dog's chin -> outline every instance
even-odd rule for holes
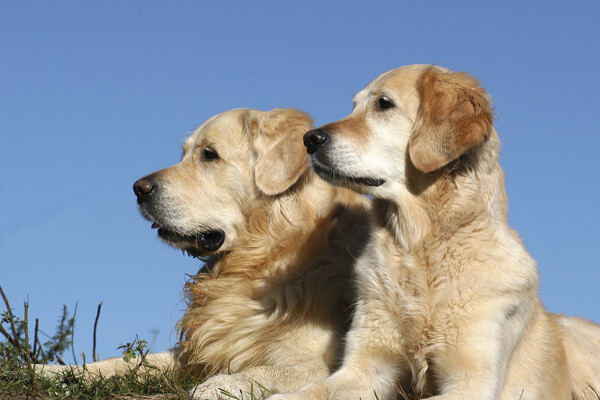
[[[159,227],[157,232],[159,237],[165,242],[173,247],[178,248],[186,252],[191,256],[196,257],[206,257],[216,253],[222,246],[225,240],[225,233],[221,230],[205,230],[194,234],[184,235],[174,232],[163,227]]]
[[[369,192],[370,188],[378,187],[384,184],[385,180],[380,178],[366,177],[359,177],[346,175],[335,169],[321,162],[315,157],[310,157],[310,162],[313,169],[321,178],[334,185],[347,187],[360,192]]]

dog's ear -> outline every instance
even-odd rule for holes
[[[425,173],[439,169],[487,139],[491,133],[493,121],[493,112],[488,93],[480,86],[477,80],[464,73],[445,72],[433,67],[425,71],[419,79],[418,88],[421,99],[420,105],[409,144],[409,155],[416,168]]]
[[[294,109],[275,109],[267,112],[250,111],[247,118],[247,125],[256,154],[257,160],[254,167],[255,182],[259,190],[268,195],[277,195],[287,190],[296,182],[308,166],[308,157],[303,142],[303,134],[312,128],[312,119],[308,114]]]

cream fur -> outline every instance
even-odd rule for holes
[[[600,326],[588,321],[556,316],[545,311],[538,297],[538,274],[536,264],[506,221],[507,206],[502,171],[498,163],[500,142],[491,122],[493,117],[488,95],[472,77],[436,67],[417,65],[400,68],[383,74],[355,96],[355,108],[348,117],[320,128],[327,136],[310,157],[311,164],[324,179],[374,197],[375,228],[366,252],[356,263],[357,304],[341,368],[322,383],[313,384],[298,393],[271,396],[270,400],[327,399],[392,399],[405,392],[410,398],[527,400],[532,399],[596,399],[600,389]],[[376,179],[383,183],[378,186],[365,184]]]

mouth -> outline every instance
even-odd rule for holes
[[[156,223],[152,223],[152,229],[158,229],[157,233],[159,237],[169,244],[186,251],[191,255],[195,257],[205,256],[207,252],[215,252],[221,247],[225,239],[225,235],[224,231],[211,229],[200,231],[200,232],[188,235],[183,235],[169,230]]]
[[[325,180],[335,185],[340,185],[347,183],[357,184],[362,186],[377,187],[382,185],[386,182],[384,179],[369,177],[358,177],[345,175],[334,169],[322,163],[314,156],[310,156],[310,162],[312,167],[319,176]]]

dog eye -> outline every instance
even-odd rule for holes
[[[380,110],[386,110],[395,107],[395,105],[389,98],[385,96],[381,96],[378,101],[378,105]]]
[[[219,159],[219,156],[217,152],[211,148],[207,147],[202,150],[202,159],[205,161],[214,161]]]

